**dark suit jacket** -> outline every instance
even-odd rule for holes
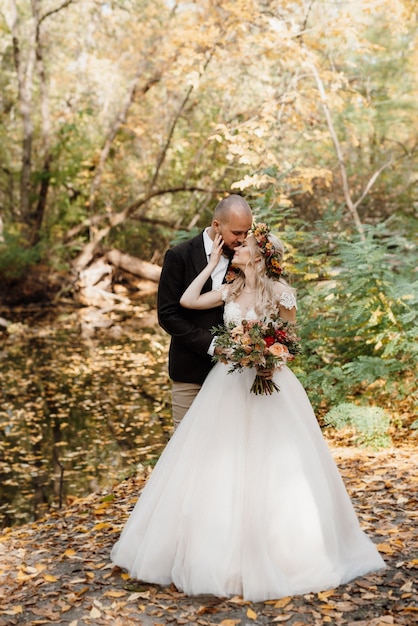
[[[213,337],[209,329],[214,326],[221,323],[223,318],[223,306],[208,310],[193,310],[181,308],[179,301],[181,296],[189,285],[205,266],[207,262],[202,233],[197,236],[168,250],[165,256],[159,284],[157,305],[159,322],[163,329],[171,335],[171,340],[169,354],[169,374],[172,380],[179,382],[188,382],[202,384],[213,365],[212,359],[207,353]],[[212,282],[210,278],[204,286],[202,293],[212,290]]]

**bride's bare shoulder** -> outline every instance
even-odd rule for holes
[[[280,281],[276,281],[275,280],[273,289],[276,296],[279,297],[283,294],[287,294],[286,293],[295,295],[296,293],[295,289],[293,289],[290,285],[285,282]]]

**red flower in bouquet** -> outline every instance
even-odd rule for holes
[[[252,367],[258,370],[250,390],[254,394],[269,394],[280,390],[275,382],[262,376],[259,372],[264,369],[275,370],[294,358],[300,352],[299,339],[296,333],[296,325],[289,322],[284,321],[277,315],[267,319],[254,321],[244,319],[240,325],[228,324],[219,326],[212,329],[216,337],[216,345],[222,349],[222,354],[213,356],[214,360],[230,365],[229,372],[242,371],[244,367]]]

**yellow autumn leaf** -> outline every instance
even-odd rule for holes
[[[310,272],[306,272],[304,275],[304,279],[305,281],[317,279],[319,275],[318,273]]]
[[[109,527],[109,523],[105,522],[100,522],[102,523],[98,523],[93,527],[93,531],[96,531],[104,529]]]
[[[106,509],[111,503],[106,501],[101,503],[94,509],[94,513],[96,514],[100,513]]]
[[[23,606],[21,605],[17,605],[11,609],[5,610],[2,611],[3,614],[11,615],[15,615],[23,613]]]
[[[93,607],[90,612],[89,616],[93,619],[97,619],[97,618],[101,617],[101,613],[99,609],[97,607]]]
[[[278,600],[274,605],[275,608],[283,608],[288,605],[291,601],[291,597],[287,596]]]
[[[59,580],[56,577],[48,574],[43,575],[43,577],[46,582],[56,582]]]
[[[250,602],[246,600],[245,600],[240,596],[234,596],[227,601],[230,603],[231,603],[239,605],[246,605],[250,604]]]
[[[413,584],[414,584],[412,580],[410,580],[400,587],[400,591],[408,593],[413,591]]]
[[[64,556],[69,557],[71,557],[75,555],[76,553],[77,552],[73,549],[68,549],[64,552]]]
[[[219,626],[237,626],[241,621],[242,620],[229,619],[225,619],[220,622]]]
[[[379,543],[381,544],[377,544],[377,548],[379,551],[389,555],[392,555],[394,552],[393,548],[388,544],[386,543]]]
[[[320,592],[317,595],[319,600],[323,601],[327,601],[330,596],[334,595],[334,590],[326,590],[328,591]]]
[[[246,614],[249,619],[253,619],[253,620],[257,619],[257,613],[255,612],[250,608],[248,608]]]
[[[107,590],[103,595],[108,597],[117,598],[121,597],[126,595],[127,592],[123,590]]]
[[[16,580],[19,582],[24,582],[29,580],[34,577],[32,576],[34,575],[26,574],[21,570],[19,570],[18,575],[17,573]]]

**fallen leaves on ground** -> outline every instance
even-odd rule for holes
[[[131,580],[127,574],[110,563],[109,554],[144,483],[145,477],[139,474],[115,487],[111,493],[97,493],[74,502],[71,506],[38,522],[4,531],[0,539],[0,626],[59,624],[74,626],[103,625],[120,626],[157,626],[191,624],[203,626],[239,626],[284,624],[288,626],[317,626],[327,624],[338,626],[410,626],[418,621],[417,584],[418,556],[417,509],[417,455],[410,444],[377,452],[352,448],[333,448],[333,452],[363,528],[376,543],[388,566],[383,572],[370,574],[333,590],[257,603],[248,602],[237,596],[229,599],[206,596],[187,597],[173,587],[161,587]]]

